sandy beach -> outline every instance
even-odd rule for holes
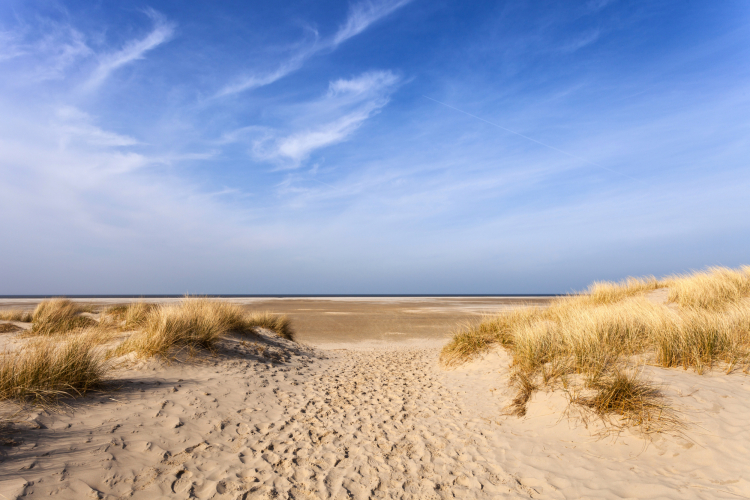
[[[3,235],[0,274],[0,499],[386,500],[511,499],[590,500],[750,500],[750,1],[442,1],[394,0],[176,1],[0,0],[0,227]]]
[[[386,299],[250,299],[240,302],[248,308],[289,314],[297,333],[298,343],[266,335],[252,343],[240,337],[221,340],[217,353],[169,363],[155,359],[131,363],[112,372],[107,389],[47,410],[28,407],[0,450],[0,498],[246,498],[415,498],[568,498],[750,498],[750,435],[746,423],[750,408],[750,379],[743,373],[729,375],[647,367],[648,376],[660,383],[688,423],[681,432],[644,436],[633,430],[614,431],[600,420],[568,409],[568,401],[558,392],[537,391],[522,418],[504,414],[513,394],[507,384],[510,357],[498,348],[459,368],[445,371],[438,363],[439,352],[456,325],[524,302],[542,305],[546,299],[467,298],[390,298]],[[4,300],[0,308],[33,309],[36,301]],[[6,349],[21,341],[11,332],[0,335]]]

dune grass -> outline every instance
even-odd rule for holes
[[[715,310],[721,310],[741,302],[743,298],[750,296],[750,266],[744,266],[738,269],[731,269],[719,267],[713,267],[702,273],[695,273],[691,275],[677,275],[666,280],[665,285],[669,287],[669,301],[684,307],[688,307]]]
[[[293,341],[295,340],[295,334],[288,317],[284,315],[278,315],[268,312],[255,312],[247,315],[244,320],[246,329],[253,330],[256,328],[263,328],[274,332],[279,337]]]
[[[627,372],[616,369],[614,372],[591,382],[589,387],[595,390],[594,395],[589,397],[578,396],[574,402],[590,408],[596,413],[603,416],[616,415],[622,418],[627,425],[641,426],[648,430],[652,429],[657,430],[663,429],[667,423],[672,427],[679,426],[679,420],[673,408],[667,403],[661,390],[650,381],[642,379],[636,371]]]
[[[742,366],[747,371],[750,359],[750,266],[739,269],[713,268],[689,275],[673,276],[658,280],[652,277],[642,279],[632,278],[620,283],[595,282],[585,293],[558,298],[546,308],[520,308],[483,321],[479,325],[461,328],[441,351],[441,362],[448,366],[463,363],[496,345],[504,346],[513,357],[514,385],[522,374],[528,382],[519,387],[519,398],[513,404],[513,413],[524,414],[518,402],[526,403],[536,378],[549,385],[570,374],[583,374],[598,394],[594,399],[576,400],[602,414],[617,412],[627,423],[652,426],[657,415],[666,422],[673,418],[660,392],[634,372],[625,376],[625,367],[643,359],[660,366],[691,368],[700,373],[718,363],[724,363],[728,371]],[[668,305],[649,301],[645,294],[659,288],[669,288]],[[641,414],[634,413],[637,406]]]
[[[274,331],[278,336],[293,340],[293,333],[287,318],[266,313],[247,314],[242,307],[234,304],[200,298],[186,298],[180,303],[175,305],[145,306],[140,303],[132,304],[124,314],[126,326],[130,322],[137,331],[117,348],[115,354],[120,355],[132,352],[140,357],[167,356],[176,350],[213,349],[218,340],[230,333],[255,334],[257,328],[266,328]]]
[[[8,333],[20,331],[22,330],[21,328],[11,323],[0,323],[0,333]]]
[[[32,322],[32,314],[26,311],[20,310],[7,310],[5,311],[0,311],[0,320],[10,321],[25,322]]]
[[[630,277],[625,280],[618,283],[608,282],[595,282],[579,297],[585,302],[591,304],[611,304],[644,292],[651,291],[664,286],[654,276],[649,276],[644,278],[638,278]]]
[[[43,301],[37,306],[32,316],[32,327],[30,333],[34,335],[40,335],[44,336],[64,334],[72,331],[78,329],[97,326],[97,321],[81,314],[90,311],[90,309],[66,299],[58,298]]]
[[[144,326],[149,313],[158,307],[158,304],[143,302],[140,301],[124,305],[115,305],[108,308],[103,311],[101,317],[100,324],[110,326],[125,331],[138,329]]]
[[[35,338],[18,351],[6,352],[0,355],[0,400],[30,400],[43,403],[49,402],[63,396],[76,397],[100,386],[104,380],[108,367],[99,348],[98,331],[90,332],[84,331],[74,334]]]
[[[33,337],[21,349],[0,354],[0,400],[30,401],[45,404],[62,397],[79,396],[101,385],[110,367],[101,345],[111,339],[112,332],[118,327],[136,331],[114,350],[117,355],[133,352],[139,357],[170,356],[177,350],[213,349],[217,340],[231,333],[254,335],[259,327],[272,330],[280,337],[293,340],[293,332],[288,318],[267,313],[247,313],[239,305],[199,298],[186,298],[177,305],[159,305],[138,303],[110,308],[103,312],[101,324],[81,314],[87,309],[65,299],[54,299],[41,302],[34,312],[32,320]]]
[[[102,317],[110,317],[114,320],[122,321],[128,308],[131,305],[125,304],[119,304],[108,307],[102,311]]]

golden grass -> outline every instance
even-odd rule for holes
[[[131,322],[131,326],[140,329],[118,347],[114,354],[120,355],[132,352],[140,357],[165,356],[176,349],[212,349],[218,340],[229,333],[254,334],[259,327],[271,329],[284,338],[293,339],[293,334],[288,318],[281,316],[277,316],[267,313],[246,314],[242,307],[234,304],[200,298],[185,298],[180,304],[155,306],[136,303],[129,307],[125,314],[125,323]]]
[[[596,391],[594,395],[589,397],[577,397],[574,402],[590,408],[600,415],[605,416],[614,414],[623,418],[627,424],[641,426],[647,429],[661,430],[668,423],[672,427],[679,426],[680,422],[672,408],[666,403],[663,393],[652,382],[641,379],[635,371],[627,372],[616,370],[614,372],[591,382],[590,387]]]
[[[5,333],[16,332],[22,330],[21,328],[13,324],[9,323],[1,323],[0,326],[0,333]]]
[[[527,410],[527,404],[537,387],[533,382],[532,378],[526,373],[522,371],[516,371],[511,378],[511,385],[515,386],[517,390],[516,395],[509,406],[509,414],[521,417],[525,415]]]
[[[495,344],[500,344],[506,346],[512,343],[512,330],[514,325],[523,324],[529,321],[537,312],[533,309],[518,309],[512,310],[505,314],[495,317],[487,317],[479,325],[463,325],[444,348],[441,354],[441,361],[447,366],[455,366],[468,361],[478,353],[485,351]]]
[[[295,334],[288,317],[284,315],[278,315],[268,312],[255,312],[245,316],[245,330],[253,330],[256,328],[263,328],[274,332],[279,337],[293,341],[295,340]]]
[[[126,309],[123,318],[124,322],[123,329],[135,329],[144,326],[149,315],[153,311],[159,307],[155,303],[136,302],[135,303],[129,304]]]
[[[638,278],[630,277],[625,280],[618,283],[608,282],[594,282],[587,290],[583,296],[585,301],[592,304],[609,304],[617,302],[625,298],[630,297],[648,291],[654,290],[663,286],[655,277],[650,276],[643,278]]]
[[[149,313],[158,307],[155,303],[135,302],[125,305],[115,305],[108,308],[102,312],[100,324],[119,328],[121,330],[132,330],[141,328],[144,326]]]
[[[27,322],[32,322],[32,314],[28,312],[20,310],[7,310],[5,311],[0,311],[0,320],[10,321]]]
[[[519,388],[515,414],[524,414],[518,407],[528,401],[527,394],[536,376],[548,384],[569,374],[582,374],[598,384],[602,399],[615,401],[619,396],[607,396],[605,382],[619,395],[648,412],[638,416],[630,410],[614,410],[629,423],[643,423],[656,414],[666,421],[672,418],[663,401],[657,404],[662,392],[648,390],[649,383],[638,379],[634,372],[626,376],[622,370],[624,365],[633,364],[635,359],[647,359],[660,366],[691,368],[699,373],[719,362],[725,363],[728,371],[742,365],[748,370],[750,356],[750,266],[739,269],[713,268],[687,276],[674,276],[659,280],[652,277],[641,279],[632,278],[620,283],[594,283],[586,293],[557,298],[546,308],[530,308],[516,309],[468,328],[462,327],[441,351],[441,362],[448,366],[464,362],[496,344],[504,346],[513,356],[514,384],[518,385],[521,374],[529,380]],[[648,291],[669,287],[668,304],[657,304],[644,296]],[[601,413],[609,407],[594,399],[585,404]]]
[[[120,321],[122,321],[128,308],[131,305],[119,304],[117,305],[109,306],[102,312],[102,316],[108,316]]]
[[[667,367],[680,366],[684,368],[692,367],[699,372],[712,367],[717,362],[723,362],[728,365],[728,370],[738,364],[747,364],[750,353],[750,303],[737,303],[721,311],[700,309],[688,309],[680,312],[672,322],[665,322],[661,327],[650,332],[650,340],[656,354],[655,363]]]
[[[83,328],[96,326],[97,322],[91,318],[80,315],[84,312],[88,312],[88,309],[67,299],[59,299],[43,300],[36,308],[32,316],[32,323],[31,334],[40,335],[54,335],[67,333],[74,330]]]
[[[31,399],[37,402],[47,402],[61,396],[78,396],[101,385],[107,372],[108,367],[99,349],[98,331],[88,332],[55,337],[43,337],[35,339],[18,351],[6,352],[0,356],[0,400],[10,399],[21,400]]]
[[[670,278],[666,284],[669,288],[669,301],[684,307],[702,308],[706,309],[719,310],[738,303],[750,295],[750,266],[744,266],[738,269],[731,269],[720,267],[713,267],[702,273],[695,273],[691,275],[679,275]]]

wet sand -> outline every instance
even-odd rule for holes
[[[336,297],[332,298],[230,298],[218,299],[240,304],[254,311],[268,311],[289,316],[293,323],[299,342],[313,344],[327,344],[357,342],[370,342],[379,343],[422,340],[444,341],[460,324],[479,321],[484,315],[524,305],[544,306],[552,299],[545,297],[392,297],[382,298]],[[32,312],[41,299],[0,299],[0,309],[21,309]],[[75,301],[101,307],[132,302],[138,299],[126,299],[76,298]],[[175,302],[182,299],[143,299],[148,302],[165,303]]]

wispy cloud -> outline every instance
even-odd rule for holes
[[[6,60],[12,59],[21,56],[25,54],[25,50],[21,46],[15,33],[11,32],[4,32],[0,31],[0,62]]]
[[[315,150],[338,143],[344,140],[361,126],[363,122],[382,107],[371,102],[367,105],[332,122],[324,124],[316,128],[303,131],[284,137],[271,140],[270,146],[266,146],[267,141],[257,142],[253,150],[258,158],[264,160],[291,160],[293,166],[297,166],[301,161],[305,159]]]
[[[346,21],[331,38],[322,41],[318,39],[317,32],[314,40],[296,52],[292,57],[279,65],[276,69],[244,76],[225,86],[218,91],[215,97],[221,97],[238,93],[271,84],[301,68],[307,59],[320,52],[328,50],[334,50],[342,43],[366,30],[369,26],[403,6],[411,2],[413,0],[392,0],[374,1],[366,0],[355,4],[351,7]]]
[[[269,5],[270,12],[243,2],[179,12],[187,32],[178,46],[164,44],[177,30],[164,17],[107,9],[51,9],[38,2],[17,2],[19,17],[0,21],[0,223],[9,238],[0,275],[0,293],[496,293],[564,291],[593,279],[618,279],[629,274],[664,274],[715,263],[733,265],[747,258],[750,236],[747,213],[748,77],[739,61],[747,60],[748,32],[728,22],[732,9],[689,4],[682,16],[660,6],[642,8],[648,16],[631,16],[629,5],[598,1],[571,6],[560,4],[544,10],[516,5],[494,20],[497,9],[487,4],[470,10],[472,22],[455,23],[468,10],[426,11],[424,43],[413,43],[413,33],[388,33],[397,45],[410,44],[408,51],[378,54],[378,68],[399,68],[399,72],[373,71],[372,46],[364,39],[407,2],[350,0],[354,4],[320,34],[289,42],[288,6]],[[634,182],[421,98],[421,93],[646,183]],[[247,26],[266,13],[275,45],[254,47],[256,71],[249,71]],[[116,78],[147,59],[156,62],[169,57],[168,64],[150,65],[154,78]],[[251,95],[247,90],[268,85],[304,67],[306,77]],[[86,83],[102,88],[117,81],[118,92],[81,92]],[[201,100],[227,83],[228,100]],[[594,60],[586,49],[606,37],[608,42]],[[717,13],[710,24],[693,22],[710,11]],[[633,31],[655,43],[631,44]],[[356,44],[322,59],[349,39]],[[727,37],[717,39],[714,27],[726,26]],[[394,94],[411,77],[409,92]],[[677,29],[662,32],[670,21]]]
[[[609,5],[614,3],[618,0],[590,0],[587,4],[588,9],[592,11],[598,11],[603,9]]]
[[[399,82],[399,78],[390,71],[371,71],[362,74],[358,77],[350,79],[340,79],[330,82],[328,94],[329,97],[346,96],[357,98],[364,96],[376,94],[380,94],[383,90],[391,88]]]
[[[350,10],[347,20],[339,29],[332,39],[331,44],[336,46],[352,37],[357,35],[365,30],[372,24],[410,2],[412,0],[390,0],[375,2],[366,0],[353,5]]]
[[[391,94],[399,83],[399,77],[389,71],[371,71],[351,79],[341,79],[330,82],[328,91],[323,98],[313,103],[302,105],[301,110],[306,109],[310,116],[302,121],[314,121],[320,116],[331,117],[323,123],[308,124],[303,130],[284,135],[268,131],[263,138],[255,141],[253,145],[253,155],[260,160],[280,163],[287,167],[297,167],[315,150],[344,141],[369,118],[380,111],[388,102]]]
[[[283,63],[274,70],[263,74],[249,75],[238,79],[222,88],[216,95],[216,98],[239,93],[256,88],[268,85],[276,81],[301,68],[304,62],[310,54],[310,51],[303,51]]]
[[[558,47],[558,50],[562,52],[571,53],[583,48],[597,41],[601,35],[601,31],[598,29],[594,29],[584,34],[573,40]]]
[[[39,32],[21,29],[0,33],[0,63],[9,62],[15,59],[19,60],[19,68],[25,68],[17,76],[19,85],[25,85],[29,83],[63,78],[67,69],[73,64],[94,54],[93,50],[87,45],[84,35],[68,24],[47,21],[41,34]]]
[[[140,143],[136,139],[110,131],[105,130],[95,125],[92,118],[88,114],[70,106],[62,106],[57,110],[54,122],[56,126],[60,143],[64,145],[74,141],[81,142],[91,146],[116,147],[132,146]]]
[[[174,24],[166,20],[164,16],[152,9],[144,11],[152,20],[154,24],[153,30],[143,39],[131,41],[120,50],[102,57],[86,85],[87,88],[91,89],[99,86],[115,70],[136,60],[142,59],[145,53],[157,47],[170,39],[174,33]]]

